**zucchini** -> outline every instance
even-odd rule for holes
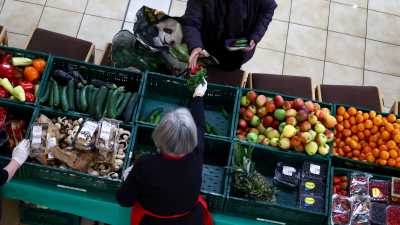
[[[79,98],[81,110],[82,112],[86,112],[88,104],[87,103],[87,95],[88,89],[91,87],[87,86],[84,86],[81,91],[80,94],[80,98]]]
[[[50,90],[50,85],[51,81],[49,81],[46,86],[45,92],[41,99],[40,98],[40,103],[45,103],[49,100]]]
[[[94,116],[95,116],[96,110],[95,100],[97,96],[98,91],[99,89],[95,87],[94,86],[91,90],[90,99],[89,103],[88,101],[89,107],[89,114],[93,115]]]
[[[107,117],[108,113],[109,104],[111,104],[111,99],[113,92],[113,90],[111,89],[109,89],[107,95],[105,104],[103,112],[103,117]]]
[[[68,105],[70,110],[73,111],[75,110],[75,105],[74,101],[75,103],[74,95],[75,89],[74,80],[69,80],[71,81],[68,81],[67,89],[68,99]]]
[[[138,95],[137,92],[134,92],[130,98],[128,103],[124,110],[123,114],[123,118],[124,122],[131,122],[134,110],[138,99]]]
[[[54,107],[57,107],[59,105],[60,101],[59,89],[58,85],[56,81],[53,81],[53,99],[54,97],[53,101]]]
[[[157,108],[151,111],[151,112],[148,116],[146,120],[146,122],[149,122],[153,124],[156,122],[158,116],[162,117],[161,116],[162,111],[163,113],[163,109],[164,108],[160,107],[158,108]]]
[[[54,81],[52,80],[50,80],[49,85],[49,90],[50,88],[49,95],[49,107],[54,107],[54,90],[53,85]]]
[[[62,86],[61,91],[61,104],[62,108],[64,111],[68,111],[69,110],[68,97],[67,90],[67,86]]]
[[[132,93],[130,92],[126,92],[124,95],[122,102],[117,106],[116,113],[116,118],[120,116],[121,115],[123,111],[126,107],[129,101],[131,96],[132,96]]]
[[[82,91],[78,88],[76,88],[75,93],[75,102],[76,110],[80,112],[83,110],[81,110],[80,99],[80,91]]]
[[[123,102],[125,95],[123,92],[118,92],[117,94],[118,96],[115,101],[116,102],[112,104],[113,106],[111,107],[110,116],[110,117],[114,119],[115,118],[117,117],[117,110],[119,105]]]
[[[104,110],[104,103],[106,99],[108,92],[108,88],[105,86],[104,86],[100,88],[97,94],[96,99],[95,112],[96,118],[100,118],[103,114]]]
[[[112,115],[115,115],[113,113],[116,109],[119,103],[118,102],[119,96],[123,94],[120,88],[116,88],[118,89],[113,90],[113,92],[111,96],[110,104],[108,105],[107,112],[107,116],[111,118],[113,118]]]

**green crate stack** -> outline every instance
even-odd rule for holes
[[[325,181],[327,186],[324,195],[324,209],[320,212],[309,211],[298,207],[299,201],[298,196],[299,190],[290,191],[282,188],[277,188],[275,203],[264,201],[245,199],[234,195],[232,188],[233,176],[233,172],[229,177],[227,189],[227,198],[224,209],[225,214],[238,215],[259,220],[268,221],[274,221],[280,223],[285,222],[283,223],[291,225],[306,224],[322,224],[326,222],[328,211],[330,173],[331,162],[329,158],[311,158],[305,155],[295,154],[288,152],[283,152],[279,150],[268,150],[256,146],[253,151],[253,156],[252,160],[255,164],[256,170],[260,173],[272,184],[277,162],[288,162],[296,164],[300,169],[304,161],[309,160],[316,163],[325,164],[327,167],[327,172]],[[243,146],[250,147],[250,145],[241,143]],[[230,167],[234,166],[231,159]]]
[[[145,119],[153,110],[161,108],[163,109],[162,115],[179,107],[190,107],[190,103],[192,98],[193,93],[188,90],[185,86],[185,80],[175,77],[152,73],[147,74],[146,84],[144,85],[143,96],[140,103],[139,110],[136,121],[140,124],[155,126]],[[206,122],[215,129],[216,135],[208,133],[206,135],[218,138],[231,139],[233,132],[233,126],[237,109],[238,88],[215,84],[208,84],[208,88],[204,97],[205,107],[205,114]]]
[[[143,74],[131,71],[113,68],[113,67],[100,66],[70,59],[59,57],[54,57],[49,67],[49,74],[43,86],[46,87],[52,77],[55,70],[60,69],[65,70],[69,67],[80,72],[84,79],[89,81],[93,79],[97,79],[103,81],[112,83],[118,86],[124,86],[126,91],[133,92],[137,92],[138,96],[141,96],[142,88],[145,78]],[[84,116],[93,117],[86,112],[79,112],[78,110],[65,112],[61,110],[61,105],[57,109],[53,108],[52,109],[66,114],[67,115],[72,113],[72,115],[78,113]],[[123,122],[132,125],[136,116],[138,101],[137,102],[132,117],[129,122]],[[88,107],[95,107],[96,103],[92,102],[88,102]],[[45,107],[50,108],[47,104],[40,103],[40,105]],[[40,96],[41,99],[45,93],[44,89]]]
[[[391,175],[400,177],[400,168],[385,166],[380,165],[378,164],[365,162],[341,156],[335,155],[332,151],[332,161],[335,166],[340,167],[363,170],[363,171],[382,174]],[[334,106],[335,110],[335,116],[336,114],[336,110],[338,107],[343,106],[347,109],[350,105],[341,104],[337,104]],[[364,109],[366,108],[354,107],[358,110],[360,110],[364,112],[368,112],[372,110]],[[390,115],[387,113],[376,113],[385,116]],[[397,116],[398,120],[400,117],[398,116]]]
[[[25,57],[33,59],[40,58],[46,60],[46,65],[45,69],[41,75],[39,83],[40,87],[38,92],[38,96],[36,96],[36,99],[34,103],[26,102],[22,102],[15,100],[0,98],[0,102],[11,102],[19,104],[24,104],[28,105],[35,106],[39,104],[39,99],[38,101],[40,95],[44,90],[43,91],[44,84],[48,74],[49,70],[49,65],[51,65],[52,61],[52,57],[48,54],[40,52],[35,52],[27,50],[20,49],[2,46],[0,46],[0,51],[4,51],[6,53],[10,53],[15,57]]]
[[[240,141],[236,136],[236,131],[238,128],[238,126],[240,115],[239,116],[240,110],[240,98],[244,95],[249,91],[253,90],[258,94],[262,94],[266,96],[266,97],[270,97],[273,98],[278,95],[282,96],[284,100],[293,100],[297,98],[297,97],[285,95],[278,93],[270,91],[257,89],[241,88],[239,91],[239,95],[237,99],[237,107],[236,116],[234,124],[232,133],[235,141]],[[321,107],[322,108],[328,108],[331,112],[332,115],[334,115],[334,106],[331,104],[322,102],[314,101],[312,102],[318,103]],[[280,150],[280,148],[276,147],[259,144],[255,144],[258,148],[262,148],[270,150]],[[300,155],[307,155],[304,153],[299,153],[297,152],[293,149],[289,149],[289,153]],[[320,154],[316,154],[312,156],[308,156],[308,157],[313,158],[327,158],[326,156],[318,155]],[[334,143],[329,143],[330,151],[332,151],[332,144]],[[240,142],[245,143],[249,144],[250,143],[246,141],[242,141]],[[310,99],[301,98],[305,101],[310,100]]]
[[[80,225],[80,219],[78,216],[49,209],[43,208],[34,207],[33,205],[29,204],[22,203],[20,206],[20,220],[21,224],[28,225]]]
[[[26,162],[18,173],[18,178],[39,180],[53,184],[63,188],[87,192],[115,192],[121,184],[121,179],[112,179],[96,176],[70,169],[66,169],[49,166],[33,162]],[[122,124],[119,126],[131,132],[131,136],[122,168],[119,174],[127,167],[133,145],[132,140],[134,140],[135,131],[131,125]],[[66,115],[62,112],[52,110],[48,108],[38,108],[35,112],[31,123],[35,122],[42,113],[50,118]],[[80,114],[73,115],[71,114],[66,117],[77,119],[79,118],[88,119],[88,117],[84,117]]]
[[[206,200],[210,209],[215,212],[222,212],[224,204],[228,179],[226,168],[230,160],[231,152],[231,144],[230,142],[220,138],[210,137],[206,137],[205,140],[204,165],[203,170],[203,178],[201,192],[203,196]],[[134,160],[138,159],[144,154],[157,154],[156,149],[151,137],[152,132],[154,128],[152,126],[142,125],[138,125],[136,129],[135,143],[133,149],[133,157],[130,165],[134,164]]]

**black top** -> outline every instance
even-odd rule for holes
[[[7,181],[9,176],[8,172],[4,169],[0,170],[0,186],[3,186]]]
[[[152,155],[144,156],[135,162],[133,169],[118,191],[116,196],[119,204],[125,207],[132,207],[135,201],[139,201],[143,208],[156,214],[164,216],[170,216],[180,214],[191,211],[189,215],[176,219],[160,220],[149,217],[145,217],[140,225],[159,225],[163,224],[174,225],[202,225],[202,216],[200,206],[194,206],[199,194],[202,181],[202,175],[204,144],[204,111],[203,98],[197,97],[193,99],[191,112],[197,126],[198,138],[198,144],[194,151],[183,158],[179,160],[170,160],[166,159],[160,155]]]

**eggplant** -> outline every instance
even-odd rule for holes
[[[59,82],[63,85],[66,85],[69,81],[74,79],[73,76],[72,76],[66,72],[62,70],[55,70],[53,74],[53,78]]]
[[[69,74],[75,79],[75,83],[78,83],[87,84],[87,82],[80,73],[79,71],[75,70],[74,71],[70,71]]]

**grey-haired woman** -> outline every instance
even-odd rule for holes
[[[203,97],[207,88],[207,84],[204,80],[204,83],[199,85],[194,92],[191,111],[185,108],[180,108],[169,113],[164,116],[159,124],[155,129],[152,136],[155,144],[161,154],[149,156],[145,156],[136,161],[133,168],[117,193],[117,199],[120,205],[127,207],[132,207],[131,222],[132,225],[209,225],[213,223],[204,200],[200,197],[200,188],[202,180],[202,175],[204,144],[204,114]]]

